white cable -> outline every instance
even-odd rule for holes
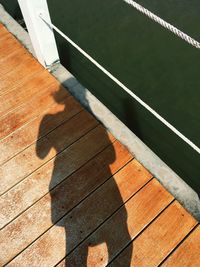
[[[200,49],[200,43],[193,38],[183,32],[174,26],[164,20],[150,11],[139,4],[132,0],[122,0],[125,2],[130,5],[136,9],[140,12],[144,14],[159,24],[173,33],[188,43],[197,48]]]
[[[198,153],[200,154],[200,148],[197,146],[185,136],[180,132],[172,125],[168,122],[154,110],[140,98],[128,88],[121,82],[108,71],[103,67],[95,60],[67,36],[62,32],[54,25],[50,22],[47,22],[43,17],[41,13],[39,16],[44,22],[58,33],[65,39],[82,54],[98,68],[104,73],[112,80],[123,89],[139,103],[151,113],[159,120],[184,141],[190,146]]]

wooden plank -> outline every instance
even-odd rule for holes
[[[5,28],[7,27],[1,23],[0,24],[0,41],[2,41],[6,35],[7,37],[8,33],[12,39],[17,40],[15,36],[12,35],[12,33],[10,33],[9,29]]]
[[[174,198],[154,179],[153,179],[135,195],[116,213],[95,232],[90,236],[79,246],[64,260],[59,265],[59,267],[63,266],[101,266],[105,266],[123,249],[165,208]],[[129,250],[129,262],[131,258],[131,253],[134,253],[134,249],[130,245]],[[127,221],[124,217],[124,207],[127,213]],[[126,224],[127,226],[128,232],[124,231]],[[104,242],[104,246],[100,245]]]
[[[4,28],[3,30],[4,34],[1,39],[0,56],[1,54],[0,61],[1,65],[0,72],[0,76],[2,76],[16,68],[20,65],[28,68],[30,63],[37,65],[40,70],[43,69],[41,66],[28,51],[28,50],[24,48],[20,42],[10,33]]]
[[[131,263],[129,259],[129,246],[114,260],[110,266],[116,266],[114,267],[123,266],[147,266],[149,267],[154,266],[158,266],[165,258],[181,241],[195,226],[197,222],[176,200],[140,235],[136,239],[131,245],[133,246],[133,251],[131,261]]]
[[[12,55],[8,55],[9,59],[6,58],[6,60],[3,64],[1,61],[1,67],[8,68],[12,69],[5,74],[7,75],[1,75],[0,80],[0,90],[1,88],[0,96],[5,97],[7,102],[3,105],[9,104],[9,101],[12,101],[12,94],[15,94],[15,101],[13,104],[16,102],[21,94],[24,93],[21,99],[27,97],[29,92],[31,92],[37,85],[40,90],[46,85],[44,84],[48,82],[48,86],[51,83],[56,83],[59,87],[59,84],[53,76],[37,62],[35,58],[30,54],[19,44],[20,49],[16,50],[16,52]],[[10,58],[13,58],[13,60],[17,61],[17,66],[15,69],[9,62]],[[24,53],[27,54],[24,58]],[[8,83],[3,84],[8,80]],[[37,79],[35,79],[38,78],[38,82]]]
[[[59,103],[55,103],[42,112],[39,116],[35,118],[25,125],[14,132],[10,135],[0,141],[0,165],[4,163],[29,146],[37,140],[44,136],[65,121],[66,121],[79,112],[83,109],[79,103],[71,96],[67,95],[64,101]],[[39,131],[39,126],[43,123],[43,128]],[[42,118],[45,116],[45,119]]]
[[[0,79],[0,86],[1,90],[0,94],[2,95],[6,93],[11,91],[14,93],[12,89],[13,88],[13,86],[16,91],[20,90],[20,84],[21,80],[23,81],[28,75],[28,79],[25,79],[26,83],[27,83],[33,87],[33,85],[31,85],[31,77],[34,78],[34,75],[40,77],[40,75],[46,75],[47,76],[42,78],[50,82],[54,82],[55,84],[60,85],[52,75],[50,75],[48,71],[44,69],[44,67],[39,64],[37,60],[17,41],[14,41],[16,42],[19,49],[13,48],[14,52],[10,54],[8,53],[7,57],[5,57],[5,62],[1,62],[1,72],[4,68],[5,69],[6,75],[1,74]],[[27,85],[27,84],[22,83],[21,87],[24,91],[25,93],[29,89]],[[11,80],[11,83],[6,84],[7,86],[3,85],[6,80]],[[12,61],[15,62],[16,66],[12,66]],[[9,84],[11,88],[6,88]],[[17,90],[16,85],[16,83],[19,88]],[[46,82],[41,79],[41,82]],[[27,88],[23,88],[23,86],[25,87]],[[10,99],[9,97],[8,102]]]
[[[46,162],[53,158],[56,154],[65,149],[82,136],[96,126],[98,122],[92,118],[90,114],[84,112],[80,112],[79,114],[74,117],[69,121],[59,127],[44,138],[42,138],[38,143],[36,148],[35,145],[30,147],[24,152],[15,158],[13,159],[15,167],[19,170],[19,167],[16,167],[18,163],[21,169],[22,175],[32,173],[36,169],[37,169]],[[4,227],[7,224],[12,220],[20,213],[21,213],[46,193],[48,192],[48,188],[41,178],[38,182],[38,172],[40,173],[40,177],[43,177],[48,170],[50,175],[52,171],[52,163],[49,164],[29,177],[1,196],[0,201],[1,218],[0,221],[0,228]],[[21,173],[17,173],[13,178],[17,177],[17,180],[22,179]],[[57,160],[55,157],[55,167],[56,169]],[[37,151],[37,155],[35,155],[35,150]],[[8,168],[14,168],[9,165]],[[24,162],[20,164],[24,158]],[[11,173],[8,169],[7,173]],[[55,148],[52,151],[51,148]],[[17,157],[17,164],[15,159],[16,159]],[[49,170],[49,165],[51,167]],[[59,169],[57,172],[61,171]],[[45,173],[42,172],[45,170]],[[63,164],[67,164],[63,162]]]
[[[1,231],[0,238],[2,240],[0,252],[0,259],[4,261],[1,263],[6,263],[10,260],[37,238],[75,206],[84,198],[109,178],[113,174],[114,174],[130,160],[132,159],[132,156],[125,147],[123,147],[117,140],[114,143],[110,145],[99,154],[66,179],[48,194],[44,197],[5,228]],[[51,198],[55,200],[52,202]],[[6,252],[2,254],[3,250]]]
[[[176,266],[177,267],[199,267],[200,265],[200,226],[198,226],[186,239],[161,266],[166,267]]]
[[[87,235],[93,232],[98,226],[124,203],[128,199],[146,183],[151,177],[149,173],[145,171],[145,176],[142,168],[135,167],[135,162],[131,161],[112,178],[110,179],[69,213],[61,219],[58,223],[45,233],[11,262],[8,266],[29,266],[30,264],[33,266],[53,266],[65,256],[67,249],[67,253],[77,246]],[[3,254],[4,254],[6,250],[2,249]]]
[[[37,73],[30,78],[32,79],[27,80],[24,84],[17,86],[12,90],[0,96],[0,104],[1,102],[0,111],[0,117],[5,116],[8,112],[13,110],[30,101],[31,102],[33,97],[34,97],[41,93],[41,91],[46,92],[48,93],[49,87],[52,81],[47,75],[46,70],[45,72],[44,70]]]
[[[1,23],[0,24],[0,41],[2,37],[3,38],[5,34],[7,34],[8,31],[5,26]]]
[[[1,29],[0,34],[0,44],[1,42],[0,49],[0,60],[1,60],[8,55],[17,51],[17,50],[22,48],[22,46],[6,29],[5,32],[4,31],[3,36],[1,35],[2,31]]]
[[[32,55],[23,45],[20,41],[16,38],[6,29],[3,34],[2,36],[0,30],[0,55],[1,55],[0,59],[0,63],[3,64],[8,58],[12,57],[14,61],[13,55],[20,53],[24,53],[25,54],[25,58],[27,58],[27,56],[31,56],[32,58]]]
[[[6,75],[8,73],[19,68],[19,66],[22,68],[28,68],[31,64],[35,64],[39,65],[40,64],[35,62],[37,61],[22,47],[22,49],[18,49],[15,51],[13,46],[13,53],[8,54],[8,55],[1,58],[0,63],[1,63],[0,74],[1,77]],[[18,78],[16,75],[16,79]]]
[[[4,138],[8,135],[15,131],[17,129],[21,127],[26,123],[33,119],[37,116],[42,112],[47,109],[47,107],[52,105],[56,102],[59,102],[63,100],[68,94],[66,90],[61,87],[59,83],[55,81],[55,82],[50,83],[48,86],[48,94],[46,90],[42,90],[42,92],[38,93],[36,97],[32,98],[32,102],[26,103],[22,105],[18,108],[10,112],[4,116],[0,118],[0,139]],[[56,95],[56,101],[54,96],[52,95]],[[40,89],[42,88],[38,88],[38,92]]]
[[[0,86],[1,92],[0,90],[0,95],[3,95],[4,93],[12,91],[16,86],[20,84],[22,85],[24,81],[27,81],[32,78],[31,77],[41,71],[46,71],[35,59],[30,57],[23,63],[25,64],[20,64],[15,68],[8,72],[4,75],[0,76]],[[4,64],[7,64],[5,61]]]
[[[32,145],[1,166],[0,169],[0,174],[1,192],[7,190],[20,181],[25,177],[26,177],[48,161],[56,156],[57,154],[65,149],[89,131],[98,125],[98,123],[87,111],[82,111],[75,116],[71,119],[67,121]],[[24,185],[22,182],[20,185],[7,193],[2,199],[5,205],[7,203],[6,199],[7,197],[12,206],[13,204],[11,200],[15,199],[16,193],[18,196],[18,188],[22,192],[20,186]],[[44,123],[48,118],[48,114],[43,120],[40,127],[40,131],[43,131],[43,127],[47,124]],[[18,202],[18,208],[14,209],[15,214],[20,207]]]

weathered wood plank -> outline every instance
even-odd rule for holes
[[[0,238],[3,241],[0,246],[1,260],[5,263],[10,260],[26,247],[49,228],[65,214],[71,210],[75,206],[84,198],[109,178],[113,173],[113,175],[129,161],[132,159],[132,155],[117,141],[106,148],[77,171],[52,190],[51,194],[48,194],[44,197],[5,228],[1,231]],[[54,200],[53,202],[51,199],[51,195]],[[1,254],[4,250],[5,252]]]
[[[5,29],[2,31],[2,27],[0,30],[0,60],[1,60],[8,55],[15,52],[20,49],[24,49],[20,43]]]
[[[57,128],[26,149],[4,164],[0,168],[0,174],[1,192],[7,190],[20,181],[25,177],[26,177],[48,161],[56,156],[57,154],[65,149],[82,136],[92,129],[98,125],[98,123],[90,114],[85,111],[82,111],[69,120],[65,122]],[[3,202],[5,207],[9,202],[12,206],[15,201],[15,196],[23,192],[22,188],[23,184],[28,182],[24,181],[14,188],[5,194],[2,198],[1,203]],[[41,122],[41,131],[43,131],[43,127],[46,125],[45,121],[48,120],[48,115],[43,118],[44,126]],[[16,214],[17,209],[13,210]],[[20,208],[19,202],[17,207]],[[24,191],[24,193],[28,193],[28,191]],[[12,212],[10,210],[10,217]],[[8,202],[5,200],[8,199]]]
[[[59,102],[63,100],[68,95],[67,91],[61,88],[59,91],[60,85],[55,79],[55,82],[51,82],[48,86],[48,94],[46,90],[43,90],[39,93],[38,93],[36,97],[33,97],[31,102],[27,103],[25,103],[18,108],[10,112],[4,116],[0,118],[0,139],[5,137],[13,132],[17,129],[24,125],[24,124],[29,122],[30,120],[35,118],[37,116],[42,112],[48,108],[46,107],[53,105],[55,102],[55,98],[54,100],[53,94],[56,94],[57,100],[56,102]],[[42,90],[38,87],[38,91]]]
[[[50,176],[53,170],[53,166],[54,162],[51,162],[46,166],[18,184],[3,195],[1,196],[0,201],[1,218],[0,221],[0,228],[4,227],[7,224],[41,197],[48,192],[48,184],[46,184],[47,181],[43,179],[38,182],[38,177],[45,177],[44,169]],[[70,120],[70,124],[67,128],[70,132],[58,131],[57,142],[52,143],[51,141],[55,139],[56,133],[54,136],[49,142],[46,138],[39,144],[40,148],[41,158],[36,157],[36,159],[30,157],[34,152],[36,146],[28,148],[28,157],[26,152],[23,152],[20,158],[17,158],[22,171],[30,166],[35,168],[40,166],[52,158],[60,151],[64,149],[83,135],[99,123],[95,120],[89,121],[88,117],[84,116],[80,113],[80,116],[75,116],[74,119]],[[42,155],[46,155],[48,151],[55,146],[57,145],[58,150],[52,149],[47,156],[44,160]],[[23,160],[23,155],[26,162],[26,164],[20,164],[21,160]],[[63,140],[65,139],[60,137],[65,134],[66,137],[69,137],[68,140]],[[63,162],[64,166],[62,168],[66,168],[66,162]],[[57,164],[57,159],[55,159],[55,164]],[[8,161],[8,168],[10,164]],[[76,129],[74,131],[74,125]],[[54,174],[54,176],[60,173]],[[72,164],[74,162],[69,162]],[[19,167],[16,168],[19,170]],[[13,176],[13,173],[10,174]],[[31,159],[29,162],[29,158]]]
[[[31,264],[33,266],[53,266],[59,262],[62,258],[74,248],[85,238],[90,234],[126,201],[148,181],[152,177],[149,173],[145,171],[146,175],[145,176],[142,167],[135,166],[135,161],[131,161],[112,178],[110,179],[69,213],[61,219],[58,223],[45,233],[11,262],[8,266],[27,266]],[[124,219],[126,222],[126,211],[124,208]],[[124,227],[125,227],[124,231],[127,231],[125,223]]]
[[[0,41],[2,41],[5,37],[9,35],[11,39],[12,39],[17,42],[19,41],[15,38],[16,37],[11,34],[13,33],[10,33],[9,29],[5,28],[7,27],[1,23],[0,24]]]
[[[180,267],[199,267],[200,265],[200,226],[198,226],[186,239],[162,265],[164,267],[173,267],[171,266]]]
[[[32,73],[37,73],[35,72],[44,70],[44,68],[36,62],[36,60],[32,57],[25,51],[19,48],[12,53],[7,55],[2,59],[1,57],[0,64],[1,67],[0,72],[0,86],[1,90],[0,95],[1,95],[10,90],[12,90],[12,86],[21,82],[25,79],[30,78],[30,77]]]
[[[127,224],[129,236],[124,233],[120,222],[123,222],[124,216],[123,207],[106,222],[95,232],[88,238],[64,260],[59,265],[59,267],[63,266],[86,266],[86,259],[87,261],[87,266],[96,266],[101,267],[105,266],[124,248],[166,207],[174,198],[154,179],[153,179],[124,205],[127,212]],[[129,249],[129,263],[130,265],[131,256],[135,249],[130,246]],[[98,240],[104,240],[105,245],[98,244]]]
[[[0,24],[0,41],[3,37],[4,39],[4,37],[8,32],[8,31],[5,26],[1,23]]]
[[[129,251],[129,246],[114,260],[110,266],[116,267],[121,266],[147,266],[149,267],[158,266],[165,258],[181,241],[195,226],[197,222],[176,200],[147,228],[136,239],[132,244],[133,248],[133,254],[130,262],[128,259]]]
[[[55,103],[42,112],[39,116],[35,118],[25,125],[14,132],[10,135],[0,141],[0,165],[2,164],[29,146],[33,143],[39,138],[39,139],[44,136],[65,121],[66,121],[79,112],[83,109],[79,103],[71,96],[67,95],[64,101],[59,103]],[[43,122],[43,127],[39,133],[39,128],[43,118],[47,114],[49,114]]]
[[[41,91],[48,93],[49,87],[52,81],[52,79],[48,79],[46,71],[40,71],[40,72],[31,77],[32,78],[28,80],[22,85],[17,86],[12,90],[0,96],[0,104],[1,102],[0,109],[0,117],[5,115],[10,111],[15,109],[21,105],[32,101],[33,97],[37,96],[38,92],[40,94]]]
[[[2,29],[1,27],[1,32],[3,32],[1,39],[0,54],[1,55],[0,59],[1,65],[0,72],[0,76],[2,76],[8,73],[13,70],[17,69],[20,64],[23,68],[27,68],[30,66],[29,65],[33,64],[37,65],[39,71],[40,70],[44,69],[33,57],[20,43],[11,33],[10,34],[4,26]],[[16,75],[16,79],[18,78]]]
[[[67,266],[104,266],[115,258],[111,266],[156,266],[163,262],[163,266],[198,266],[199,259],[196,255],[200,249],[199,237],[200,233],[199,227],[194,230],[182,244],[178,246],[185,236],[196,226],[197,222],[175,201],[163,213],[162,211],[174,198],[154,179],[147,183],[153,177],[136,160],[132,160],[130,153],[90,115],[83,111],[81,107],[60,85],[21,45],[0,23],[0,60],[1,64],[0,75],[0,127],[0,178],[2,194],[0,201],[0,227],[4,227],[0,233],[0,266],[10,262],[10,266],[55,266],[67,253]],[[64,259],[59,266],[66,265]],[[176,248],[170,257],[165,258]],[[65,102],[65,110],[61,103]]]

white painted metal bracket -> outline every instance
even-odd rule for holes
[[[50,16],[48,8],[47,1],[45,0],[18,0],[28,31],[30,36],[35,53],[38,60],[44,67],[49,69],[55,63],[59,62],[59,57],[56,43],[53,31],[53,29],[44,22],[39,16],[40,14],[44,17],[46,21],[51,22]]]

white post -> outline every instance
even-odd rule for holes
[[[50,68],[51,65],[59,61],[59,57],[55,40],[53,29],[44,22],[39,16],[41,13],[45,19],[49,22],[51,22],[47,2],[46,0],[18,0],[24,19],[31,39],[33,47],[37,57],[38,61],[46,68]]]

